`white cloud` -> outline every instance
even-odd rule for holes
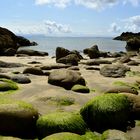
[[[68,25],[64,25],[57,23],[54,21],[52,21],[48,20],[44,22],[45,25],[47,30],[48,30],[49,33],[54,33],[52,32],[58,33],[56,32],[66,33],[70,33],[71,31],[70,27]]]
[[[102,10],[109,6],[110,7],[115,5],[116,3],[117,5],[118,0],[75,0],[75,2],[76,4],[85,6],[85,7],[97,10]]]
[[[139,32],[140,30],[140,15],[136,15],[138,16],[134,16],[124,20],[125,26],[125,30],[135,32]]]
[[[12,25],[10,24],[5,24],[5,27],[9,29],[15,33],[16,34],[37,34],[52,35],[50,34],[55,35],[61,35],[71,33],[72,31],[69,25],[61,24],[57,23],[54,21],[46,20],[46,21],[39,23],[23,23],[17,22]]]
[[[47,5],[51,4],[57,7],[64,8],[69,4],[71,0],[35,0],[35,4],[38,5],[40,5],[49,4]]]
[[[115,33],[120,32],[121,28],[117,25],[118,24],[114,22],[114,23],[111,24],[111,28],[110,28],[109,32],[114,32]]]
[[[43,4],[49,5],[53,5],[57,7],[64,8],[71,4],[72,3],[76,5],[81,5],[86,7],[89,8],[100,11],[101,10],[102,10],[108,7],[111,7],[119,3],[121,4],[123,3],[124,5],[129,3],[133,5],[134,6],[138,6],[140,4],[140,0],[35,0],[35,4],[38,5],[45,5]]]

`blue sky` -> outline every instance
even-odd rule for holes
[[[130,31],[135,32],[140,32],[140,0],[2,0],[0,3],[0,26],[5,27],[11,30],[17,34],[43,34],[49,36],[114,36],[118,35],[122,32]]]

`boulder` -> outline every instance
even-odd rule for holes
[[[35,138],[36,134],[36,121],[38,118],[38,114],[37,110],[32,107],[33,106],[29,104],[22,101],[20,101],[10,100],[5,98],[1,98],[0,101],[0,118],[1,122],[0,129],[0,135],[5,135],[10,136],[21,137],[26,139],[30,139]]]
[[[5,68],[10,68],[19,67],[23,67],[25,65],[18,63],[14,63],[8,62],[0,61],[0,67]]]
[[[131,113],[131,119],[134,120],[140,120],[140,96],[138,95],[136,95],[128,93],[121,93],[126,96],[130,102],[132,106]]]
[[[124,93],[122,92],[126,93],[129,93],[133,94],[138,95],[138,91],[132,87],[124,86],[116,86],[114,87],[113,87],[106,89],[104,93]]]
[[[81,53],[76,50],[72,50],[74,51],[70,51],[70,54],[76,54],[79,59],[79,60],[83,59],[83,56],[80,54]]]
[[[79,85],[74,85],[71,90],[75,92],[82,93],[89,93],[90,91],[88,87],[87,86]]]
[[[95,97],[85,105],[81,108],[80,113],[83,117],[84,120],[87,124],[89,128],[93,131],[102,132],[108,129],[115,129],[122,130],[126,130],[128,125],[128,122],[130,122],[130,115],[131,105],[129,101],[126,96],[118,94],[106,94],[99,96]]]
[[[64,132],[70,132],[78,134],[84,134],[87,128],[85,123],[80,114],[73,113],[67,112],[55,112],[57,113],[53,113],[43,116],[41,116],[37,121],[37,128],[38,136],[39,138],[43,138],[47,136],[55,133]]]
[[[25,50],[21,49],[23,50],[18,50],[16,54],[21,55],[23,55],[28,56],[26,55],[31,56],[48,56],[48,53],[47,52],[43,52],[29,49],[23,49]]]
[[[132,66],[138,66],[140,63],[134,60],[132,60],[128,62],[127,65]]]
[[[57,60],[68,55],[69,55],[70,51],[62,47],[57,47],[56,50],[56,60]]]
[[[11,77],[5,74],[1,74],[0,72],[0,78],[8,79],[12,78]]]
[[[62,140],[85,140],[79,135],[74,133],[66,132],[60,132],[62,133],[58,133],[48,136],[42,140],[59,140],[57,139]]]
[[[127,135],[129,134],[126,134],[126,133],[119,130],[114,130],[116,129],[112,130],[107,130],[104,132],[103,133],[101,137],[101,139],[106,140],[135,140],[131,137]]]
[[[130,69],[130,68],[126,66],[122,65],[106,65],[102,67],[101,66],[100,73],[100,74],[106,77],[111,77],[115,78],[120,77],[124,77],[126,72],[131,70]]]
[[[92,47],[88,49],[88,55],[90,59],[99,58],[100,57],[100,53],[97,45],[96,45],[92,46]]]
[[[129,39],[127,42],[126,49],[128,51],[137,51],[138,52],[140,48],[140,39],[136,38],[131,38],[133,39]]]
[[[122,57],[119,59],[120,64],[121,63],[127,63],[131,61],[130,56],[126,55]]]
[[[58,69],[66,68],[70,67],[70,65],[66,65],[61,63],[55,63],[57,64],[46,65],[39,67],[43,70],[47,70]]]
[[[56,62],[59,63],[61,63],[71,65],[76,65],[77,66],[78,65],[78,61],[80,61],[77,55],[75,54],[70,54],[66,56],[59,59],[58,58]]]
[[[23,72],[23,74],[27,74],[40,75],[44,75],[43,71],[39,68],[31,67],[27,68],[25,68]]]
[[[6,91],[13,90],[17,90],[18,88],[17,84],[14,82],[8,79],[5,79],[1,78],[0,81],[0,91]]]
[[[31,80],[27,77],[23,76],[19,75],[21,76],[13,76],[12,75],[11,80],[17,83],[24,84],[32,83],[31,82]]]
[[[0,55],[12,56],[15,55],[15,54],[17,50],[20,46],[28,46],[35,45],[38,43],[34,42],[31,42],[27,39],[23,37],[19,36],[21,37],[15,35],[14,33],[9,30],[5,28],[0,27]]]
[[[80,71],[79,70],[81,69],[77,66],[72,66],[67,69],[72,70]]]
[[[83,77],[78,72],[70,70],[63,70],[59,69],[61,70],[55,70],[52,72],[50,74],[48,78],[48,83],[52,84],[53,85],[64,87],[65,89],[69,89],[70,90],[73,86],[77,84],[84,85],[85,85],[85,81]]]

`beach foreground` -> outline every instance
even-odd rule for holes
[[[21,100],[26,102],[32,104],[34,108],[36,108],[41,116],[44,115],[49,114],[56,111],[77,112],[91,99],[95,97],[103,94],[111,88],[115,87],[118,84],[120,87],[120,83],[129,83],[130,85],[135,83],[140,80],[139,76],[140,76],[139,72],[138,74],[127,73],[125,77],[115,78],[107,77],[103,77],[105,76],[101,75],[99,69],[105,65],[107,64],[101,64],[97,66],[95,66],[97,70],[95,70],[84,64],[88,61],[86,56],[84,56],[84,60],[81,60],[78,66],[74,68],[74,67],[70,69],[77,69],[74,71],[79,71],[86,82],[86,85],[89,89],[89,93],[85,93],[75,92],[71,90],[66,90],[65,88],[49,84],[48,81],[48,76],[50,72],[54,71],[54,69],[48,70],[44,70],[42,71],[46,74],[40,75],[29,74],[27,73],[23,74],[23,71],[27,68],[33,67],[38,68],[40,68],[44,66],[54,66],[59,64],[57,62],[56,64],[56,59],[48,56],[41,57],[39,56],[34,56],[20,57],[12,56],[8,57],[6,56],[2,56],[4,57],[0,57],[0,61],[8,62],[13,63],[19,63],[24,65],[20,67],[3,68],[2,66],[0,69],[2,74],[6,75],[10,77],[17,76],[21,77],[24,76],[28,77],[31,81],[30,83],[26,84],[17,84],[19,88],[19,89],[11,93],[9,92],[1,92],[0,95],[1,98],[8,98],[16,100]],[[139,133],[140,127],[137,126],[126,132],[136,140],[140,139],[140,135]],[[132,72],[133,71],[138,72],[140,71],[140,67],[138,66],[129,66]],[[130,59],[137,61],[139,63],[140,63],[140,59],[136,56]],[[102,58],[105,60],[112,62],[115,58]],[[118,62],[114,62],[114,64],[118,64]],[[139,89],[138,91],[138,95],[135,96],[139,96]],[[67,68],[62,68],[62,69],[66,69]],[[126,63],[123,65],[127,65]]]

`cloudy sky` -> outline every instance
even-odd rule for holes
[[[17,34],[43,34],[49,36],[113,36],[118,35],[122,32],[129,31],[136,32],[140,32],[140,0],[0,0],[0,26],[5,27],[11,30]]]

